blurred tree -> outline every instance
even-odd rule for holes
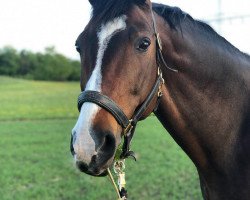
[[[38,54],[39,65],[36,68],[34,72],[34,78],[40,80],[50,80],[63,81],[67,80],[70,74],[71,68],[68,59],[62,55],[58,54],[54,52],[49,52],[47,50],[45,54]]]
[[[75,81],[80,79],[80,61],[72,60],[57,52],[54,47],[49,47],[45,48],[45,53],[34,53],[30,51],[23,50],[18,53],[14,48],[10,47],[5,47],[0,50],[0,75],[16,76],[30,79],[41,80],[67,81]]]
[[[22,50],[20,53],[19,68],[17,73],[21,76],[24,76],[32,78],[33,77],[32,73],[35,69],[36,66],[38,66],[37,56],[33,53],[29,51],[25,50]]]
[[[71,69],[71,73],[69,75],[68,80],[71,81],[76,80],[80,80],[80,72],[81,74],[80,66],[80,62],[78,61],[72,60],[74,61],[69,61],[70,63]]]
[[[16,50],[13,48],[9,46],[7,46],[2,49],[0,49],[0,74],[7,75],[8,75],[12,76],[17,74],[17,71],[19,67],[19,56]]]

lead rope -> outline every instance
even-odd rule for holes
[[[109,168],[108,169],[108,176],[115,190],[118,197],[118,200],[120,200],[121,199],[119,190],[115,182],[112,174]]]
[[[119,160],[114,162],[114,171],[118,179],[118,188],[115,182],[112,174],[109,168],[108,169],[108,175],[115,190],[118,197],[118,200],[127,200],[127,191],[125,189],[126,182],[125,179],[125,171],[124,173],[125,167],[125,160]]]

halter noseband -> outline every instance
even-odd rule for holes
[[[133,115],[133,117],[129,120],[120,107],[111,99],[107,96],[96,91],[84,91],[79,95],[78,100],[78,107],[79,113],[84,102],[89,102],[94,103],[105,109],[107,111],[112,114],[112,115],[123,129],[124,141],[120,158],[124,159],[130,156],[134,157],[134,153],[130,149],[130,143],[133,137],[136,125],[144,113],[148,108],[148,107],[153,100],[157,93],[157,101],[156,108],[162,95],[162,85],[164,84],[164,80],[162,76],[162,73],[160,68],[161,64],[171,71],[177,72],[177,70],[168,67],[163,57],[162,52],[162,46],[159,34],[157,31],[155,17],[152,10],[152,15],[154,32],[156,39],[156,56],[158,71],[157,77],[156,81],[146,99]]]

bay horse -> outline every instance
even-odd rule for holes
[[[193,19],[190,15],[175,7],[152,3],[148,0],[89,0],[92,6],[92,16],[89,23],[76,41],[76,46],[81,58],[81,78],[80,85],[83,92],[79,97],[78,106],[80,113],[78,120],[72,131],[71,150],[77,166],[81,171],[94,176],[106,176],[108,167],[113,163],[115,153],[124,135],[123,158],[134,154],[129,150],[129,143],[133,136],[137,121],[144,119],[153,111],[165,128],[194,163],[199,174],[201,189],[204,199],[221,200],[246,200],[250,198],[250,56],[243,53],[218,34],[206,23]]]

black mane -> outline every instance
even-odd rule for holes
[[[173,7],[162,4],[152,3],[152,7],[155,12],[159,15],[163,17],[168,23],[170,27],[171,28],[177,30],[177,27],[180,27],[181,23],[187,18],[191,20],[192,21],[194,21],[194,19],[188,14],[184,12],[179,8],[177,7]]]
[[[230,50],[233,52],[236,52],[248,57],[249,57],[249,55],[242,52],[237,48],[234,46],[223,37],[218,34],[211,26],[204,22],[197,20],[193,19],[190,15],[184,12],[179,8],[177,7],[173,7],[161,4],[153,3],[153,10],[159,15],[163,17],[172,29],[177,31],[179,28],[182,33],[182,24],[184,21],[189,22],[197,28],[200,29],[205,37],[212,42],[215,42],[219,43],[225,47],[225,49]]]
[[[153,3],[153,9],[156,13],[164,18],[168,23],[171,28],[177,30],[179,27],[181,30],[181,25],[183,21],[188,20],[194,24],[199,25],[197,26],[208,32],[212,34],[217,35],[219,36],[213,28],[207,24],[203,22],[198,20],[194,20],[191,16],[177,7],[173,7],[162,4]]]

